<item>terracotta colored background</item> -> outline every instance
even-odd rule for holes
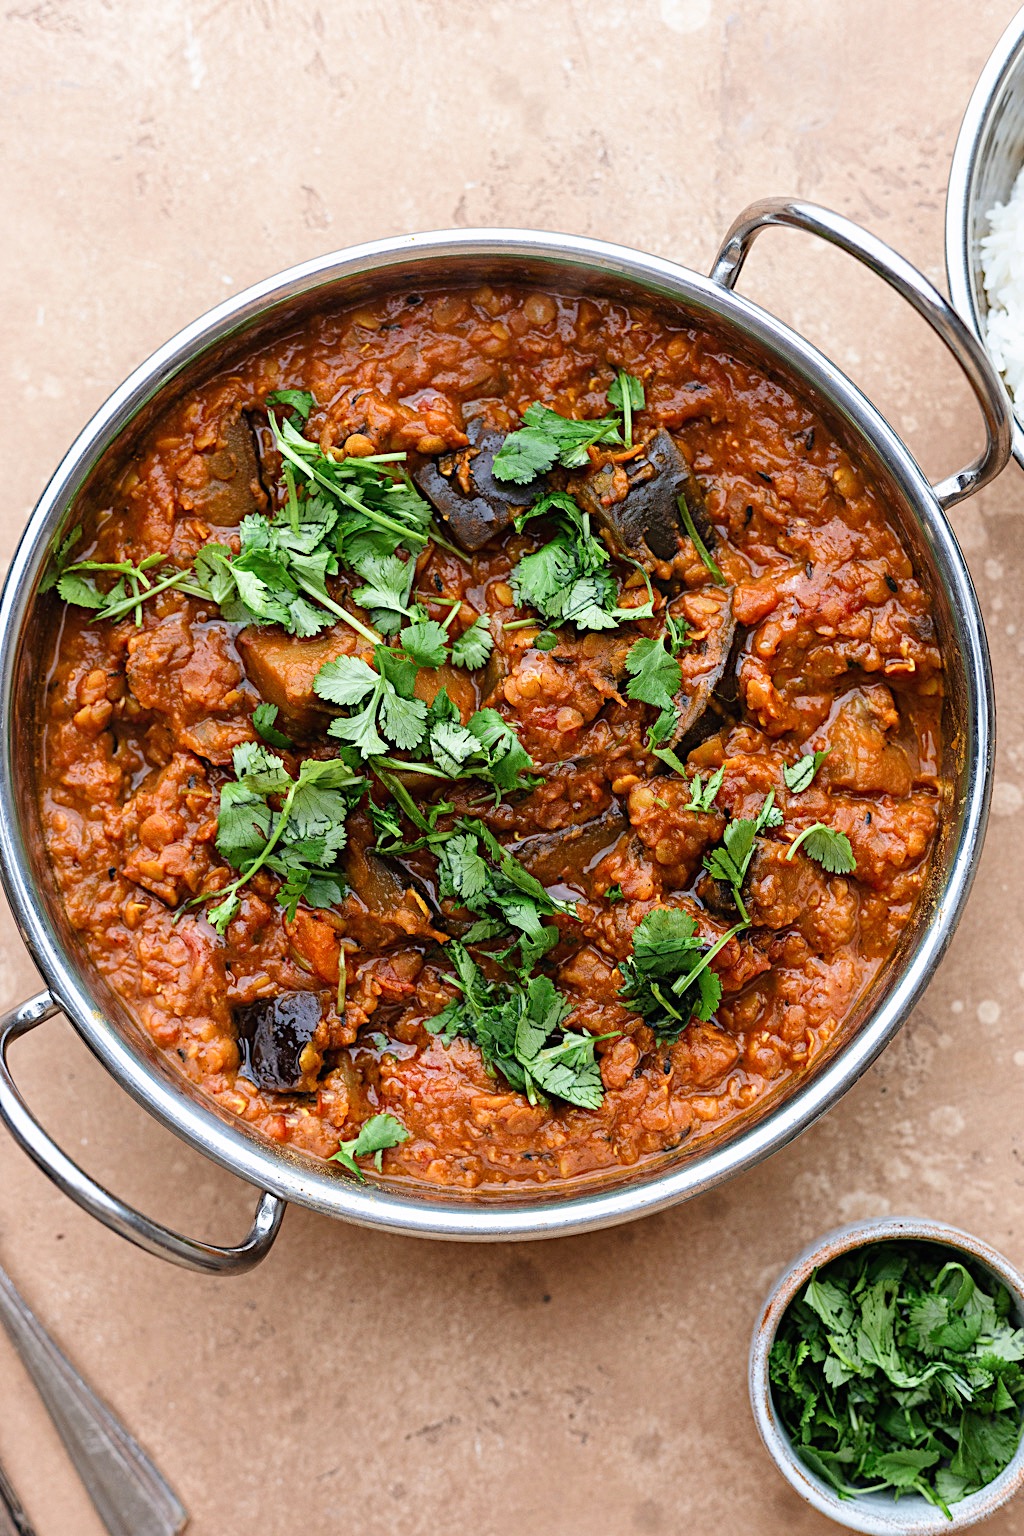
[[[767,1283],[803,1243],[842,1219],[907,1209],[967,1224],[1024,1264],[1020,870],[1024,856],[1024,484],[1013,466],[995,489],[954,514],[986,610],[999,690],[1000,747],[992,832],[967,917],[924,1003],[894,1046],[832,1115],[761,1169],[691,1205],[618,1231],[543,1245],[473,1248],[382,1238],[292,1210],[269,1262],[243,1281],[192,1278],[138,1253],[82,1216],[0,1135],[0,1256],[71,1354],[151,1450],[190,1506],[195,1536],[352,1532],[373,1536],[711,1532],[815,1535],[831,1528],[790,1493],[762,1454],[748,1413],[743,1372],[749,1332]],[[185,321],[254,279],[338,245],[406,230],[475,223],[539,225],[621,240],[706,269],[730,220],[750,198],[783,191],[819,199],[868,224],[941,282],[945,177],[961,113],[983,61],[1015,7],[1007,0],[542,0],[133,0],[7,0],[0,21],[0,199],[3,452],[0,551],[6,557],[61,450],[121,377]],[[747,290],[796,322],[869,388],[937,478],[974,454],[979,424],[942,350],[876,281],[794,235],[766,235],[743,280]],[[17,1049],[16,1068],[32,1105],[73,1154],[126,1198],[192,1232],[226,1239],[243,1229],[252,1195],[177,1143],[115,1088],[62,1023],[50,1023]],[[13,1353],[0,1341],[0,1450],[43,1536],[97,1536],[100,1528]],[[5,914],[0,935],[0,1003],[36,990],[34,973]],[[1024,1504],[992,1520],[991,1536],[1024,1533]]]

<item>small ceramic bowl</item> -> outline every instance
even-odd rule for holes
[[[952,1520],[919,1495],[904,1495],[897,1501],[888,1493],[873,1493],[843,1500],[800,1459],[774,1408],[768,1369],[769,1352],[784,1313],[817,1268],[850,1251],[881,1241],[923,1241],[958,1250],[994,1275],[1006,1287],[1012,1297],[1019,1327],[1024,1325],[1024,1277],[1006,1259],[982,1241],[954,1227],[923,1219],[903,1217],[871,1220],[838,1229],[805,1250],[776,1283],[768,1297],[753,1336],[749,1366],[749,1386],[754,1417],[763,1442],[785,1479],[813,1506],[841,1526],[872,1536],[934,1536],[964,1530],[992,1514],[1024,1485],[1024,1442],[1007,1468],[982,1490],[951,1506]]]

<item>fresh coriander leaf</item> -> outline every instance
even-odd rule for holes
[[[427,705],[414,696],[416,664],[381,644],[375,648],[376,673],[362,658],[345,656],[325,664],[314,678],[314,691],[329,702],[344,706],[364,705],[356,713],[333,720],[329,728],[330,736],[352,743],[364,759],[387,754],[389,742],[400,750],[412,750],[424,739]]]
[[[463,996],[427,1022],[429,1028],[449,1041],[461,1034],[478,1046],[488,1069],[502,1074],[515,1090],[525,1094],[533,1104],[542,1102],[546,1093],[582,1108],[597,1109],[603,1101],[603,1086],[595,1053],[596,1037],[564,1029],[571,1007],[546,976],[508,978],[499,985],[489,983],[462,943],[455,941],[446,947],[446,956],[455,964],[455,982]]]
[[[293,744],[292,739],[277,728],[275,723],[279,714],[278,706],[262,701],[255,709],[252,716],[252,722],[256,731],[269,745],[282,749],[290,748]]]
[[[56,576],[55,583],[59,594],[66,602],[94,610],[96,619],[114,622],[133,612],[137,626],[142,624],[142,603],[172,588],[190,587],[191,570],[172,567],[160,574],[156,568],[167,565],[166,557],[159,552],[146,557],[137,564],[131,561],[115,562],[83,561],[64,566]],[[113,576],[117,579],[107,590],[101,590],[92,573]],[[65,540],[60,550],[67,550],[69,540]]]
[[[920,1487],[922,1471],[933,1467],[940,1459],[940,1451],[931,1449],[913,1449],[908,1447],[871,1457],[869,1465],[869,1475],[874,1479],[881,1479],[898,1492]]]
[[[480,744],[479,761],[475,769],[476,773],[490,782],[501,792],[532,789],[542,782],[542,777],[535,774],[533,761],[514,731],[494,709],[489,708],[473,713],[465,727]]]
[[[794,794],[801,793],[807,789],[816,775],[821,765],[829,754],[830,749],[815,751],[798,759],[795,763],[783,765],[783,777],[786,787]]]
[[[70,563],[70,554],[82,537],[83,529],[82,524],[77,524],[70,530],[52,553],[50,562],[39,586],[40,593],[45,593],[56,586],[59,578]]]
[[[318,696],[331,703],[344,707],[360,704],[376,689],[380,681],[379,674],[360,657],[342,656],[320,668],[314,680],[314,690]]]
[[[224,890],[197,897],[186,905],[201,905],[217,896],[221,899],[206,913],[209,920],[221,935],[239,909],[238,891],[263,867],[282,881],[278,898],[292,917],[301,898],[311,905],[332,905],[344,895],[344,883],[335,868],[336,860],[347,839],[346,819],[363,794],[366,784],[342,759],[304,759],[294,780],[279,757],[256,743],[246,742],[233,749],[233,765],[236,777],[221,788],[216,839],[217,852],[240,873]]]
[[[707,784],[703,785],[700,773],[695,774],[690,783],[691,799],[684,809],[707,814],[712,811],[718,794],[722,786],[725,771],[724,765],[709,777]]]
[[[623,900],[623,892],[620,884],[616,884],[608,888],[605,894],[605,899],[610,903],[614,903]]]
[[[508,436],[493,460],[493,473],[496,480],[525,484],[559,463],[566,468],[580,468],[588,462],[588,449],[598,443],[621,443],[617,418],[609,417],[586,421],[571,420],[538,403],[533,403],[523,415],[524,427]]]
[[[622,413],[629,405],[634,411],[644,408],[645,398],[644,386],[641,380],[619,366],[616,371],[616,376],[607,392],[608,402]]]
[[[748,923],[749,919],[742,895],[742,888],[754,849],[756,837],[763,831],[780,825],[783,819],[782,814],[774,804],[774,792],[769,792],[756,817],[731,820],[725,828],[722,844],[704,858],[704,866],[712,877],[730,884],[737,910],[744,924]]]
[[[382,556],[374,555],[361,560],[358,565],[358,573],[364,577],[364,584],[352,590],[352,600],[368,610],[388,610],[401,616],[408,616],[411,587],[415,574],[415,561],[403,560],[396,554]]]
[[[668,1042],[678,1039],[692,1017],[710,1020],[721,1001],[721,983],[709,964],[742,925],[730,929],[710,944],[700,937],[694,917],[680,908],[657,908],[648,913],[634,929],[632,956],[619,966],[625,981],[619,993],[623,1000],[646,1020],[661,1040]]]
[[[664,710],[648,734],[648,746],[655,756],[681,777],[687,779],[689,772],[687,766],[672,749],[652,744],[662,732],[669,735],[675,723],[675,714],[670,715]]]
[[[399,635],[399,643],[402,649],[418,666],[436,669],[444,663],[448,654],[448,633],[438,621],[426,619],[418,619],[402,628]]]
[[[483,823],[473,819],[462,819],[457,831],[444,834],[435,847],[438,860],[438,890],[441,897],[454,900],[481,919],[503,923],[510,934],[524,936],[532,946],[542,942],[543,919],[555,915],[575,916],[575,905],[550,898],[545,887],[522,866],[493,836]]]
[[[475,670],[485,665],[493,649],[494,641],[489,628],[490,620],[488,614],[482,614],[452,643],[451,660],[454,665],[471,670]]]
[[[621,411],[623,416],[623,438],[628,448],[633,446],[632,421],[633,412],[643,409],[645,402],[644,386],[640,379],[630,374],[622,368],[617,368],[615,379],[609,388],[607,394],[609,404]]]
[[[558,1043],[544,1048],[524,1061],[524,1065],[535,1083],[548,1094],[581,1108],[595,1110],[604,1102],[604,1088],[595,1051],[595,1037],[566,1030]]]
[[[755,829],[758,834],[767,829],[772,829],[782,825],[784,818],[782,811],[774,804],[775,790],[771,790],[765,799],[755,819]]]
[[[856,861],[849,838],[843,833],[818,822],[802,830],[790,845],[785,858],[791,861],[801,846],[807,856],[820,864],[830,874],[853,874],[856,870]]]
[[[235,889],[231,888],[228,894],[224,899],[208,909],[207,914],[208,920],[218,933],[223,936],[226,932],[229,925],[240,909],[241,901]]]
[[[704,867],[712,877],[730,885],[739,913],[744,916],[746,910],[742,900],[742,887],[754,848],[757,829],[756,820],[744,818],[730,821],[725,828],[723,843],[704,858]]]
[[[666,647],[663,638],[654,639],[644,637],[634,642],[626,656],[626,668],[630,676],[626,691],[629,698],[646,703],[659,710],[659,717],[650,735],[651,743],[664,740],[674,730],[677,717],[675,699],[682,685],[682,671],[678,662]]]
[[[429,749],[432,760],[448,777],[455,778],[463,776],[464,765],[479,751],[479,741],[459,720],[439,719],[429,729]]]
[[[682,676],[680,665],[666,648],[663,640],[643,637],[635,641],[626,655],[625,664],[630,677],[626,694],[632,699],[647,703],[660,710],[673,710],[675,698],[681,686]]]
[[[677,908],[656,908],[647,914],[638,925],[633,934],[633,962],[643,970],[655,975],[670,975],[686,966],[689,954],[701,948],[702,942],[698,934],[696,921],[689,913]]]
[[[554,439],[543,429],[526,427],[507,436],[501,448],[495,456],[493,463],[493,473],[496,480],[522,484],[527,484],[553,467],[558,457],[558,446]]]
[[[360,1157],[372,1156],[378,1172],[382,1171],[382,1157],[383,1151],[394,1147],[409,1139],[410,1133],[396,1118],[387,1113],[379,1113],[363,1123],[356,1138],[341,1143],[332,1160],[338,1161],[350,1172],[362,1181],[364,1176],[356,1161]]]
[[[292,780],[282,760],[259,743],[246,742],[235,748],[233,754],[233,766],[237,781],[246,789],[262,796],[274,793],[284,793],[292,786]]]
[[[281,404],[293,410],[302,422],[306,422],[316,402],[312,392],[295,388],[284,388],[270,392],[266,398],[266,405]]]
[[[61,573],[56,580],[57,591],[63,600],[71,604],[98,610],[104,607],[107,600],[106,595],[99,590],[94,579],[81,574],[72,568]]]
[[[385,683],[380,705],[381,728],[390,741],[401,750],[411,751],[423,740],[428,705],[416,697],[404,697],[392,685]]]
[[[610,558],[606,545],[591,532],[590,519],[566,492],[553,492],[542,498],[516,520],[517,529],[536,516],[550,516],[558,526],[554,537],[539,549],[521,558],[509,578],[518,602],[532,606],[552,623],[574,622],[578,628],[596,630],[616,628],[620,622],[651,617],[654,598],[632,610],[617,606],[617,584],[610,570]]]

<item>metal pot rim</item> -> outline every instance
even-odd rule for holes
[[[988,58],[969,99],[957,137],[949,173],[945,212],[945,256],[948,286],[954,308],[961,315],[979,341],[984,342],[985,320],[979,306],[972,261],[978,182],[984,143],[1012,74],[1024,53],[1024,6],[1007,25]],[[1024,469],[1024,424],[1013,414],[1013,456]],[[1024,168],[1024,156],[1019,164]]]
[[[217,1163],[275,1195],[360,1224],[411,1235],[497,1240],[578,1233],[654,1212],[715,1185],[784,1145],[835,1103],[891,1039],[927,984],[950,938],[971,884],[987,816],[994,724],[988,653],[981,616],[967,568],[932,487],[891,426],[840,370],[781,321],[712,279],[663,259],[598,240],[528,230],[481,229],[432,232],[364,244],[309,261],[252,286],[187,326],[136,369],[95,415],[67,452],[30,518],[0,597],[0,718],[5,724],[0,765],[0,873],[25,941],[60,1008],[122,1087],[170,1128]],[[53,536],[89,470],[146,402],[213,345],[289,299],[346,278],[420,258],[443,257],[450,262],[509,257],[560,266],[632,284],[650,297],[669,297],[740,332],[768,367],[809,382],[875,462],[882,463],[915,514],[959,621],[968,718],[974,721],[973,763],[960,830],[941,899],[880,1005],[834,1057],[760,1119],[682,1163],[596,1193],[570,1186],[567,1192],[519,1199],[438,1199],[392,1186],[358,1185],[331,1167],[287,1157],[240,1124],[227,1126],[200,1095],[172,1089],[145,1065],[102,1014],[74,960],[65,953],[28,866],[9,736],[19,643]],[[20,1012],[34,1022],[47,1013],[47,999],[37,999]]]

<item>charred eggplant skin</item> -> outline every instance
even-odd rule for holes
[[[560,883],[577,884],[582,880],[585,884],[592,865],[624,835],[630,831],[629,819],[616,803],[598,816],[555,832],[534,834],[511,844],[509,850],[533,876],[546,885]]]
[[[248,515],[262,511],[265,500],[260,477],[255,437],[249,420],[244,412],[222,430],[223,445],[203,457],[208,477],[206,484],[190,493],[191,509],[208,524],[221,527],[235,527]]]
[[[530,506],[547,488],[546,477],[538,477],[523,486],[497,481],[493,474],[493,460],[505,440],[505,433],[488,428],[479,417],[468,426],[469,447],[427,462],[413,472],[413,480],[462,548],[473,554],[512,524],[516,516]]]
[[[707,543],[714,541],[714,531],[707,514],[703,496],[689,463],[666,429],[658,429],[645,440],[641,455],[624,463],[609,463],[592,470],[575,482],[572,488],[577,500],[604,528],[620,553],[648,568],[655,563],[672,561],[680,552],[684,535],[678,512],[678,496],[683,495],[698,532]]]
[[[321,1003],[317,994],[309,991],[293,991],[239,1006],[234,1011],[240,1057],[240,1073],[252,1081],[261,1089],[276,1092],[311,1092],[322,1059],[313,1042],[322,1017]]]
[[[685,684],[676,701],[678,713],[676,726],[669,743],[676,752],[685,756],[738,714],[738,664],[745,645],[746,633],[737,623],[733,612],[731,595],[715,589],[721,595],[722,609],[719,621],[700,642],[700,657],[706,664],[699,676]]]

